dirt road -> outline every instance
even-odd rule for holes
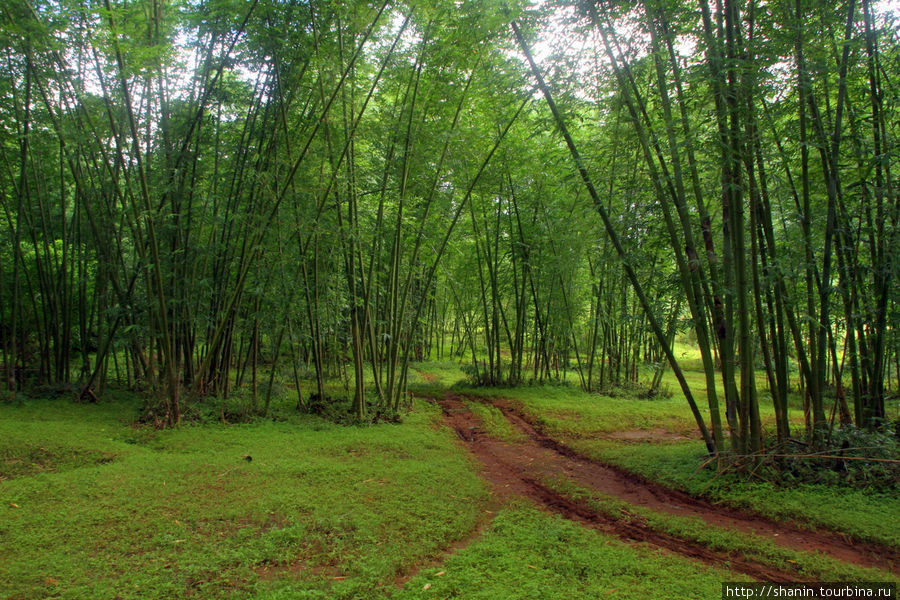
[[[463,398],[449,392],[439,402],[443,411],[445,424],[454,430],[468,449],[483,465],[483,475],[498,500],[503,501],[518,496],[526,497],[556,513],[622,539],[648,543],[672,552],[738,571],[760,580],[781,582],[804,581],[803,575],[795,571],[779,569],[743,556],[717,551],[699,543],[683,539],[653,528],[638,517],[620,518],[595,510],[586,502],[570,498],[547,486],[544,482],[563,476],[581,486],[638,506],[666,514],[703,519],[709,526],[740,531],[770,538],[778,545],[793,549],[826,554],[842,561],[865,567],[875,567],[898,574],[900,554],[895,550],[854,543],[834,533],[806,530],[789,523],[782,523],[716,505],[664,487],[618,469],[586,458],[540,432],[510,402],[498,401],[493,402],[512,424],[527,436],[523,443],[511,443],[498,440],[486,434],[478,417],[467,409]]]

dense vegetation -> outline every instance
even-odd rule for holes
[[[241,398],[245,413],[267,414],[274,396],[292,390],[298,407],[327,410],[342,401],[341,380],[355,420],[392,419],[407,402],[411,360],[450,357],[466,360],[472,381],[487,386],[568,379],[572,375],[588,391],[641,385],[648,396],[659,393],[664,368],[671,367],[710,452],[758,452],[767,444],[759,406],[771,404],[778,443],[791,437],[789,397],[799,391],[809,442],[821,446],[831,425],[881,428],[900,377],[898,290],[900,235],[896,162],[900,47],[894,14],[881,12],[868,0],[838,2],[549,2],[539,5],[481,2],[165,2],[52,2],[17,0],[2,6],[0,78],[0,328],[4,392],[70,388],[87,401],[118,385],[146,393],[145,419],[163,426],[217,410],[222,420],[234,419],[223,399]],[[672,342],[684,335],[697,347],[706,388],[688,385]]]

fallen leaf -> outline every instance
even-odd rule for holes
[[[436,572],[435,576],[441,576],[445,574],[445,571],[442,571],[437,573]]]
[[[58,585],[58,580],[54,579],[56,578],[47,577],[44,581],[45,585]]]
[[[431,583],[428,583],[423,586],[423,590],[427,590],[431,587]]]
[[[526,565],[530,568],[532,569],[536,569],[538,568],[532,565]]]
[[[19,508],[19,506],[15,503],[11,503],[8,505],[12,508]]]

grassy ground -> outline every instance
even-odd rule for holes
[[[647,548],[628,546],[616,540],[590,531],[573,522],[537,511],[525,505],[502,511],[483,537],[439,567],[428,569],[411,581],[396,597],[403,600],[433,598],[465,598],[469,600],[591,600],[609,598],[642,600],[697,599],[719,598],[722,581],[741,581],[747,578],[726,570],[713,568]]]
[[[792,550],[776,545],[772,540],[761,536],[711,527],[704,521],[695,517],[680,517],[657,512],[619,500],[579,486],[563,478],[544,482],[549,486],[571,498],[585,501],[593,509],[621,520],[646,523],[653,530],[667,533],[684,540],[697,543],[713,550],[739,556],[786,571],[793,571],[809,580],[862,581],[878,581],[895,579],[889,573],[874,569],[866,569],[847,564],[822,554]]]
[[[500,440],[512,443],[520,442],[528,438],[526,435],[515,428],[496,407],[485,403],[470,401],[466,403],[467,408],[479,417],[485,430],[490,436]]]
[[[791,520],[844,532],[860,540],[871,541],[900,548],[900,521],[890,516],[900,514],[900,499],[891,493],[867,492],[851,488],[809,484],[782,486],[763,481],[741,479],[698,468],[706,458],[702,444],[692,442],[662,445],[649,443],[625,445],[599,441],[573,440],[571,445],[578,451],[595,458],[616,464],[628,470],[700,496],[766,515],[778,520]]]
[[[131,395],[107,396],[98,404],[75,404],[65,399],[36,399],[17,404],[0,404],[0,599],[188,599],[377,598],[699,598],[718,597],[720,581],[742,579],[737,575],[644,548],[629,546],[523,504],[508,507],[469,545],[447,557],[443,552],[457,540],[467,539],[488,514],[487,492],[452,433],[439,427],[439,409],[418,399],[402,424],[340,426],[319,417],[294,413],[295,396],[287,389],[273,399],[272,418],[239,425],[195,424],[164,432],[134,425],[141,401]],[[862,538],[898,544],[900,504],[896,498],[810,485],[781,490],[761,483],[739,482],[695,470],[704,458],[702,444],[678,436],[695,436],[693,421],[682,398],[643,400],[585,394],[572,385],[522,387],[518,389],[472,389],[460,384],[463,374],[454,361],[412,365],[410,387],[423,396],[439,394],[452,385],[458,393],[513,398],[551,434],[583,452],[669,484],[781,518],[803,517]],[[491,406],[469,401],[493,435],[514,442],[520,435]],[[710,545],[738,544],[740,552],[772,553],[771,561],[795,560],[754,542],[707,532]],[[656,442],[623,442],[608,435],[620,430],[665,431],[679,435]],[[691,533],[696,525],[671,521],[659,522],[658,528]],[[809,572],[829,567],[810,558]]]
[[[378,597],[377,586],[391,586],[396,575],[466,535],[481,514],[486,494],[468,459],[455,447],[452,436],[435,426],[438,410],[423,403],[402,424],[373,427],[340,427],[310,416],[291,423],[263,422],[239,426],[206,425],[159,432],[130,426],[137,404],[130,400],[79,406],[66,401],[32,401],[21,407],[0,406],[0,514],[0,588],[7,598],[209,598],[278,597],[279,590],[290,588],[295,597],[351,598]]]
[[[416,598],[420,597],[513,598],[668,598],[675,588],[683,598],[707,598],[718,593],[719,582],[741,577],[691,561],[625,545],[524,505],[506,508],[474,542],[445,560],[444,551],[455,541],[467,538],[486,515],[487,495],[474,467],[449,431],[438,427],[439,409],[419,401],[402,424],[340,426],[307,414],[288,417],[289,397],[275,411],[279,419],[239,425],[205,424],[163,431],[133,426],[141,402],[128,395],[84,405],[60,399],[0,405],[0,599],[181,599]],[[435,562],[404,585],[405,575]]]
[[[888,516],[900,514],[900,499],[895,494],[836,486],[806,484],[785,486],[760,480],[750,481],[699,469],[707,459],[704,444],[686,438],[699,438],[693,417],[671,374],[664,377],[673,392],[670,396],[644,400],[625,395],[615,397],[584,393],[572,379],[568,384],[503,388],[474,388],[461,381],[454,386],[458,392],[486,398],[509,398],[517,400],[533,421],[539,423],[545,431],[586,455],[615,464],[653,480],[713,500],[760,513],[779,520],[792,520],[845,532],[858,539],[900,547],[900,521]],[[676,344],[676,352],[687,367],[686,378],[698,398],[704,398],[706,386],[696,349],[684,344]],[[761,413],[766,428],[774,431],[774,410],[762,392]],[[803,415],[798,398],[793,398],[791,418],[795,430],[803,431]],[[632,439],[614,439],[613,433],[623,431],[644,432],[657,439],[642,440],[638,434]],[[887,407],[890,417],[895,419],[900,412],[897,400]],[[451,378],[451,366],[442,363],[441,370],[444,382]],[[758,378],[761,391],[766,387],[761,374]],[[708,422],[709,409],[701,409]]]

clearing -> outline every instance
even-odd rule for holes
[[[680,485],[672,473],[696,471],[698,442],[685,431],[683,415],[670,416],[670,404],[638,404],[554,387],[472,391],[437,376],[423,377],[418,396],[403,423],[344,427],[317,416],[295,413],[291,399],[279,400],[274,419],[234,425],[211,422],[158,431],[134,424],[141,400],[125,394],[84,406],[65,399],[32,399],[0,407],[0,599],[346,598],[482,598],[487,599],[718,598],[722,581],[898,581],[898,546],[891,518],[898,506],[891,496],[840,491],[854,500],[835,526],[803,520],[803,507],[786,506],[782,516],[763,509],[782,491],[711,484],[707,475],[697,474],[707,492]],[[829,506],[812,486],[790,490],[818,506]],[[677,472],[659,455],[663,452],[684,463]],[[743,509],[741,501],[759,501],[760,511]],[[881,515],[879,528],[869,524],[869,514]],[[609,410],[621,416],[609,427]]]

